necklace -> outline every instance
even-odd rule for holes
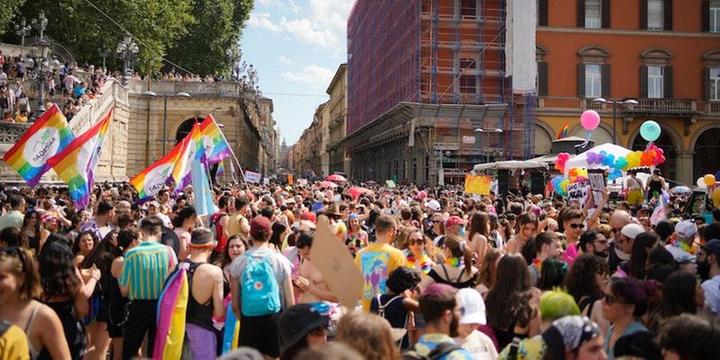
[[[458,257],[452,257],[445,259],[445,264],[456,268],[460,268],[463,264],[462,258]]]

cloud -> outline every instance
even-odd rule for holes
[[[282,55],[281,54],[278,58],[279,62],[282,64],[286,65],[290,65],[291,64],[291,60],[288,58]]]
[[[283,10],[289,12],[297,13],[302,9],[296,4],[295,0],[287,0],[283,1],[277,0],[256,0],[257,4],[263,6],[268,6],[268,7],[272,6]]]
[[[308,84],[313,88],[318,89],[327,87],[334,76],[334,72],[332,70],[316,65],[305,66],[300,72],[285,72],[280,75],[293,82]]]
[[[291,34],[299,40],[326,48],[338,45],[339,40],[335,33],[330,29],[317,27],[313,22],[305,18],[300,19],[288,20],[283,19],[281,26],[282,26],[283,30]]]
[[[256,12],[258,13],[252,13],[248,21],[248,26],[263,29],[273,32],[277,33],[281,31],[282,27],[272,22],[270,13]]]
[[[347,19],[355,1],[351,0],[310,0],[310,9],[312,13],[312,19],[322,27],[329,27],[337,31],[344,31],[346,27]]]

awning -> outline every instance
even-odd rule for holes
[[[503,170],[528,169],[533,169],[538,168],[547,169],[548,167],[546,163],[539,161],[531,160],[519,161],[514,160],[510,161],[503,161],[484,164],[478,164],[474,166],[473,171],[481,171],[490,169]]]

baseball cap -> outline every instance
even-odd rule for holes
[[[622,235],[634,240],[639,234],[645,232],[645,230],[643,226],[639,224],[637,224],[632,223],[624,226],[621,231]]]
[[[456,225],[463,225],[467,222],[460,217],[456,215],[453,215],[448,218],[445,225],[446,227],[450,227]]]
[[[460,304],[461,310],[460,324],[479,324],[484,325],[487,323],[486,316],[486,310],[483,298],[477,290],[470,288],[459,289],[456,295],[457,300]]]
[[[271,224],[269,219],[263,216],[257,216],[251,220],[250,227],[250,233],[252,237],[257,237],[263,231],[266,235],[272,231]]]
[[[684,220],[677,223],[675,227],[675,232],[679,238],[688,239],[694,238],[698,231],[697,226],[694,221],[690,220]]]
[[[711,239],[701,246],[701,248],[708,252],[717,256],[720,256],[720,240],[718,239]]]
[[[306,212],[301,214],[300,217],[301,220],[309,221],[313,223],[316,223],[317,218],[315,213],[311,212],[312,211],[308,211]]]
[[[425,205],[426,207],[434,211],[439,211],[441,210],[441,206],[439,202],[437,200],[433,199],[430,200],[425,203]]]
[[[283,351],[296,344],[305,336],[313,330],[319,328],[326,328],[330,322],[330,314],[331,308],[329,304],[324,302],[313,302],[294,305],[288,308],[279,316],[278,323],[282,340],[282,347]]]

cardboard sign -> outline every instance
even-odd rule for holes
[[[253,172],[251,171],[245,171],[245,181],[251,183],[258,183],[261,181],[261,177],[262,177],[260,173]]]
[[[465,180],[465,192],[470,194],[479,195],[489,195],[491,190],[492,178],[491,176],[477,175],[466,175]]]
[[[396,185],[395,181],[391,180],[387,180],[386,182],[386,186],[389,188],[395,188],[396,186]]]
[[[568,185],[568,195],[569,201],[578,201],[581,206],[584,205],[587,200],[588,194],[590,190],[590,186],[589,182],[575,182],[577,183],[572,183]]]
[[[593,194],[593,200],[595,207],[599,207],[603,196],[606,185],[606,181],[605,171],[602,169],[588,169],[588,178],[590,183],[590,187]]]
[[[350,309],[354,309],[361,296],[364,282],[361,272],[356,266],[350,253],[344,244],[334,235],[326,217],[319,217],[312,248],[311,247],[310,258],[313,264],[318,268],[333,294],[338,298],[340,304]]]

